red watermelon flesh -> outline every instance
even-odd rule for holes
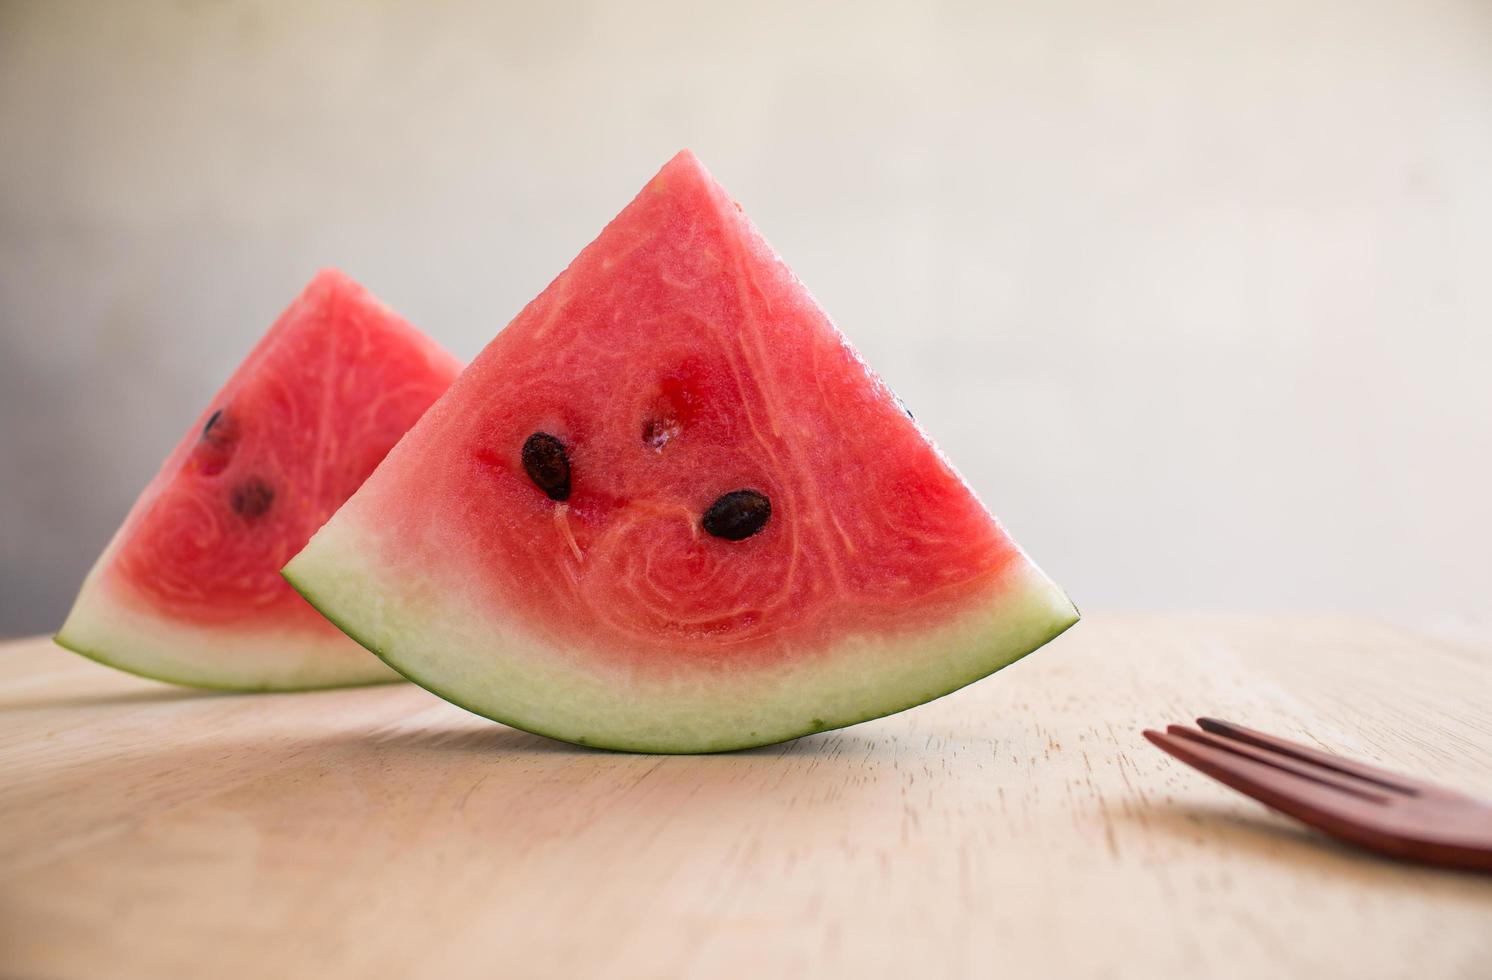
[[[279,318],[194,423],[139,498],[89,575],[57,641],[87,656],[144,675],[186,684],[237,689],[307,688],[397,679],[396,675],[333,627],[285,583],[278,570],[384,458],[392,446],[444,391],[459,372],[461,364],[341,272],[323,271]]]
[[[1072,604],[1021,552],[725,193],[687,151],[678,155],[569,267],[507,327],[284,572],[312,603],[405,675],[473,711],[536,732],[592,745],[658,751],[704,751],[761,744],[886,714],[946,693],[1021,657],[1077,620]],[[765,500],[766,523],[738,540],[711,533],[706,513],[736,492]],[[559,446],[569,473],[562,493],[550,493],[524,452],[540,436]]]

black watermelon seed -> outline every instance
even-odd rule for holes
[[[233,418],[223,414],[221,408],[207,417],[207,424],[201,427],[201,437],[208,442],[216,446],[220,446],[232,441],[237,427],[233,423]]]
[[[231,506],[235,512],[248,519],[254,519],[262,516],[271,508],[275,495],[274,488],[261,478],[251,477],[233,487],[230,498]]]
[[[213,412],[204,425],[200,439],[212,446],[224,447],[233,442],[237,434],[237,428],[233,417],[225,413],[225,409],[219,408]]]
[[[235,417],[224,408],[218,408],[212,413],[204,424],[198,441],[192,451],[193,464],[200,473],[209,476],[216,476],[228,467],[235,450],[238,432]]]
[[[753,535],[765,526],[771,514],[771,506],[768,497],[754,490],[741,489],[724,494],[713,503],[703,515],[702,525],[710,535],[737,542]]]
[[[557,501],[567,500],[571,492],[570,465],[564,445],[555,437],[545,432],[535,432],[527,438],[522,448],[521,455],[523,468],[535,485],[551,499]]]

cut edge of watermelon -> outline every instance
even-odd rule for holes
[[[738,683],[713,686],[705,677],[628,675],[622,690],[615,674],[589,669],[583,658],[547,643],[509,617],[499,618],[472,605],[462,608],[451,593],[384,579],[367,558],[378,553],[376,541],[346,521],[332,521],[281,571],[287,581],[328,619],[404,677],[459,707],[517,729],[583,746],[623,751],[675,754],[733,751],[782,742],[887,716],[947,695],[1030,654],[1080,621],[1072,600],[1023,555],[1014,561],[984,602],[943,626],[886,637],[853,635],[785,670],[742,671]]]
[[[219,629],[153,614],[116,596],[110,586],[100,581],[100,569],[104,567],[112,547],[89,573],[63,626],[53,637],[55,643],[95,662],[149,679],[200,689],[243,692],[296,691],[390,683],[402,680],[398,674],[335,631],[313,633],[246,626],[241,623]]]

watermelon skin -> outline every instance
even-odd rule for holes
[[[948,693],[1025,655],[1078,621],[1076,608],[1016,546],[700,163],[686,151],[672,160],[580,256],[492,342],[361,488],[283,572],[315,607],[404,675],[461,706],[519,728],[586,745],[651,752],[721,751],[775,742],[888,714]],[[772,502],[766,526],[742,541],[703,533],[701,515],[722,495],[743,488],[762,493]],[[542,492],[523,466],[522,446],[536,432],[556,437],[567,449],[572,481],[562,500]]]
[[[1029,563],[1014,569],[984,606],[937,628],[884,637],[852,635],[785,669],[723,677],[704,672],[640,678],[593,668],[570,649],[518,624],[515,617],[477,613],[458,596],[408,588],[408,581],[355,559],[370,545],[368,536],[332,524],[286,569],[285,576],[336,624],[406,678],[467,711],[531,733],[594,748],[665,754],[714,753],[767,745],[867,721],[926,703],[1000,670],[1055,638],[1079,620],[1067,596]]]
[[[192,425],[137,501],[88,575],[56,642],[96,661],[148,677],[198,687],[237,690],[290,690],[397,681],[395,674],[327,622],[279,577],[280,567],[357,487],[460,372],[460,363],[341,272],[325,269],[278,319]]]

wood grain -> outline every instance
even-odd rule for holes
[[[0,975],[23,977],[745,977],[800,976],[1487,977],[1492,974],[1492,878],[1404,866],[1347,850],[1183,768],[1143,742],[1140,729],[1211,713],[1492,796],[1492,647],[1452,643],[1361,620],[1093,616],[1047,650],[972,688],[903,715],[762,750],[712,757],[629,756],[577,749],[490,724],[406,685],[312,694],[236,696],[176,690],[109,671],[34,639],[0,649]]]

